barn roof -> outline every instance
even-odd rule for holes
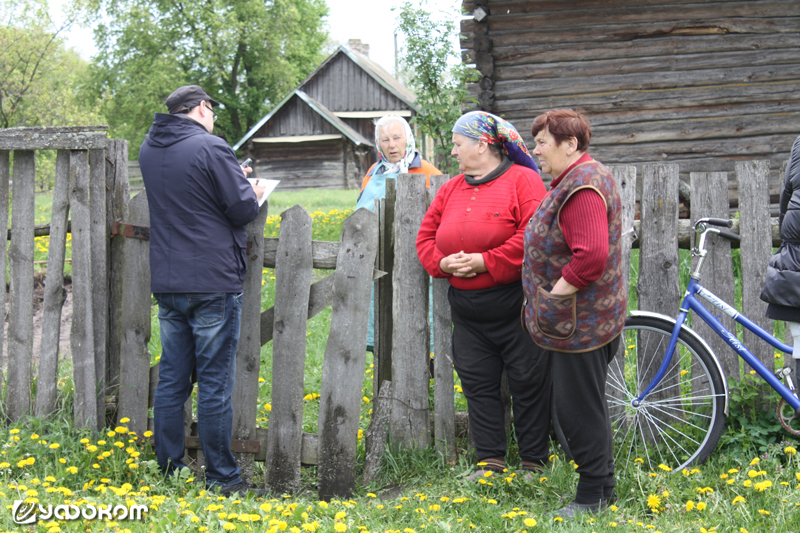
[[[373,61],[366,56],[353,50],[346,46],[341,46],[332,54],[300,84],[299,88],[302,88],[315,78],[329,64],[337,58],[340,54],[344,54],[369,75],[383,87],[411,108],[415,110],[415,95],[378,64]]]
[[[305,92],[298,88],[291,92],[279,103],[246,134],[232,149],[237,150],[265,124],[274,116],[290,101],[293,96],[297,96],[299,98],[343,135],[356,145],[365,145],[371,147],[375,145],[343,121],[321,103],[308,96]]]
[[[374,146],[371,142],[340,118],[345,115],[354,118],[372,118],[388,113],[395,113],[411,117],[411,110],[416,111],[414,95],[384,69],[364,55],[342,45],[328,57],[293,91],[282,100],[232,147],[237,150],[263,127],[296,95],[313,110],[356,145]],[[330,94],[347,93],[348,89],[342,89],[328,87],[327,91],[320,92],[320,83],[330,85],[330,76],[325,73],[326,67],[331,66],[338,59],[356,65],[355,72],[362,71],[366,76],[361,75],[362,80],[374,80],[367,83],[372,84],[373,90],[389,96],[383,96],[380,104],[373,103],[371,107],[362,107],[362,113],[357,106],[348,108],[331,110],[331,102],[322,102],[326,99],[337,100]],[[409,110],[397,109],[398,106],[407,106]],[[355,104],[364,105],[357,98]],[[309,93],[314,94],[315,99]]]

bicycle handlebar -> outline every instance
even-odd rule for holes
[[[733,220],[729,219],[711,218],[701,218],[695,222],[695,226],[702,223],[715,226],[731,228],[733,224]]]
[[[718,231],[718,235],[730,241],[739,242],[741,241],[741,236],[737,234],[726,230],[722,229]]]

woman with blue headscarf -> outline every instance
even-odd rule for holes
[[[453,326],[453,358],[468,404],[469,424],[480,469],[468,478],[480,479],[489,471],[502,472],[506,467],[505,457],[507,448],[500,377],[505,369],[513,401],[514,423],[522,469],[528,472],[540,470],[549,457],[549,428],[550,362],[522,327],[520,317],[523,301],[521,278],[524,230],[546,191],[535,163],[515,128],[508,122],[492,114],[478,111],[463,115],[453,127],[453,154],[463,173],[451,179],[440,188],[424,218],[417,239],[418,257],[430,276],[448,279]]]

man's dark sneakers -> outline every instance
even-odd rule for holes
[[[214,487],[222,496],[229,497],[233,496],[236,497],[245,497],[252,494],[255,497],[266,496],[267,490],[242,482],[236,484],[225,486],[218,486]]]

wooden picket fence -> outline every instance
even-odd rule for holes
[[[454,408],[450,310],[447,298],[448,281],[441,279],[430,280],[416,257],[416,234],[428,206],[447,176],[431,177],[431,190],[425,191],[425,176],[409,174],[387,181],[387,200],[380,202],[381,240],[378,269],[389,273],[378,281],[376,292],[375,368],[376,408],[386,401],[391,415],[391,439],[407,446],[436,446],[451,462],[456,456],[456,414]],[[676,164],[646,165],[643,170],[641,196],[637,198],[637,169],[633,166],[609,166],[620,188],[623,211],[623,256],[630,272],[631,249],[638,248],[638,309],[676,316],[680,303],[679,248],[691,248],[691,223],[702,217],[728,218],[730,213],[728,173],[691,173],[691,219],[679,219],[679,169]],[[759,297],[765,271],[774,246],[780,245],[776,218],[770,217],[770,184],[769,165],[766,161],[737,162],[735,176],[739,192],[738,217],[731,231],[741,234],[740,254],[741,260],[742,312],[770,332],[773,322],[764,316],[766,305]],[[734,282],[731,243],[723,239],[711,239],[710,252],[704,268],[704,287],[734,303]],[[703,324],[697,324],[696,330],[706,338],[720,359],[726,376],[740,379],[738,356]],[[434,363],[432,376],[429,371],[428,282],[433,282]],[[750,342],[753,351],[768,368],[774,368],[775,361],[771,348],[763,343]],[[431,439],[428,405],[430,377],[433,381],[433,435]],[[385,393],[381,384],[390,381],[393,391]],[[732,321],[724,316],[722,321],[734,332]],[[743,340],[752,340],[748,331]]]
[[[254,461],[265,461],[269,489],[278,494],[299,489],[301,464],[318,464],[319,497],[347,496],[355,485],[358,424],[365,366],[364,344],[371,281],[375,278],[375,404],[367,441],[365,478],[372,480],[388,437],[396,446],[435,447],[453,462],[457,454],[448,281],[429,279],[416,256],[416,233],[429,204],[448,176],[435,176],[426,190],[424,176],[408,174],[387,182],[387,198],[376,203],[376,214],[361,209],[345,221],[341,243],[311,241],[311,217],[299,206],[283,212],[280,239],[263,239],[267,203],[247,228],[248,275],[245,279],[234,403],[233,446],[245,478],[252,478]],[[148,428],[148,412],[157,380],[158,366],[151,366],[148,348],[152,304],[149,285],[149,219],[145,190],[130,198],[126,141],[108,140],[104,127],[11,129],[0,132],[0,208],[9,208],[9,183],[13,183],[12,227],[0,216],[0,230],[10,234],[9,261],[8,366],[4,413],[11,422],[31,414],[47,418],[56,408],[59,325],[64,298],[63,275],[67,232],[72,232],[74,316],[71,333],[75,425],[98,429],[128,417],[128,428],[142,435]],[[679,168],[675,165],[644,166],[640,198],[636,193],[636,167],[611,167],[623,197],[624,258],[632,247],[638,247],[638,308],[674,316],[680,300],[678,248],[689,248],[689,220],[678,218]],[[769,330],[758,295],[772,247],[779,245],[776,220],[770,217],[769,168],[765,162],[737,162],[739,220],[733,229],[742,236],[740,255],[743,312]],[[332,305],[331,331],[324,356],[318,434],[302,433],[306,320]],[[35,406],[30,392],[33,372],[32,320],[34,235],[50,233],[43,323]],[[728,176],[724,173],[691,173],[691,218],[729,216]],[[52,221],[48,228],[34,226],[35,150],[58,149]],[[734,284],[730,242],[718,239],[706,263],[704,285],[732,302]],[[261,346],[273,340],[272,405],[268,429],[256,427]],[[263,267],[276,269],[275,307],[261,312],[261,273]],[[736,355],[706,334],[728,376],[740,376]],[[190,403],[186,405],[187,445],[199,464],[203,463]],[[769,368],[775,364],[771,349],[753,351]],[[312,269],[332,269],[335,273],[312,283]],[[429,290],[432,294],[433,323],[429,325]],[[431,366],[430,326],[435,334]],[[0,254],[0,271],[6,268],[6,254]],[[428,404],[433,379],[433,410]],[[10,175],[11,152],[15,168]]]

